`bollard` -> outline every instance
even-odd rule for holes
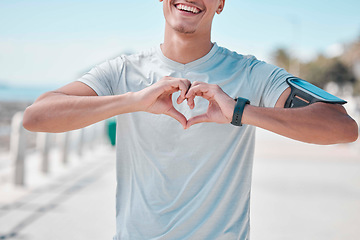
[[[108,135],[107,130],[108,132],[108,127],[106,121],[102,121],[101,124],[101,128],[99,134],[101,137],[101,144],[103,145],[107,145],[108,143]]]
[[[61,148],[62,156],[62,162],[65,166],[68,162],[69,150],[69,140],[70,134],[69,132],[65,132],[64,134],[63,132],[62,139],[62,144]]]
[[[25,130],[22,125],[23,116],[23,112],[19,112],[14,115],[12,119],[11,130],[10,151],[13,164],[14,164],[14,184],[18,186],[24,186],[25,184],[25,161],[24,163],[25,157],[26,145],[25,134]]]
[[[96,146],[102,145],[103,141],[104,124],[103,121],[102,121],[93,125],[93,141]]]
[[[37,135],[37,147],[39,152],[42,160],[41,167],[41,171],[44,173],[48,173],[49,171],[49,159],[50,141],[50,137],[49,133],[45,133],[39,132]]]
[[[85,128],[86,129],[85,136],[87,135],[87,141],[86,143],[87,147],[91,149],[92,151],[95,147],[94,141],[95,135],[95,129],[94,125],[91,125]]]
[[[77,152],[80,158],[81,156],[82,158],[84,146],[84,139],[85,141],[84,136],[85,132],[84,128],[83,128],[79,130],[79,139],[77,148]]]

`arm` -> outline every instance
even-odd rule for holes
[[[139,111],[144,111],[159,114],[165,114],[177,119],[185,128],[186,124],[186,118],[173,107],[171,97],[174,92],[181,91],[181,95],[178,99],[178,103],[184,101],[186,92],[191,84],[188,80],[168,77],[164,77],[162,80],[151,86],[138,92],[130,92],[122,95],[106,96],[99,96],[87,85],[80,82],[73,82],[55,91],[48,92],[42,95],[29,107],[25,110],[23,124],[25,128],[31,131],[54,132],[63,132],[81,128],[120,114]]]
[[[287,109],[283,108],[285,102],[290,93],[290,89],[286,89],[278,100],[275,108],[265,108],[248,105],[245,108],[242,119],[242,123],[260,127],[284,136],[304,142],[320,144],[331,144],[349,142],[355,141],[358,137],[358,127],[355,121],[348,115],[343,107],[339,105],[320,103],[316,103],[303,108]],[[207,113],[200,115],[188,120],[188,126],[202,122],[207,122],[230,123],[232,118],[235,101],[225,93],[217,86],[204,83],[196,83],[196,85],[191,87],[186,97],[189,98],[188,103],[191,109],[193,106],[193,100],[195,96],[201,96],[209,100],[209,107]]]
[[[251,106],[246,106],[243,117],[243,123],[260,127],[290,138],[308,143],[323,144],[330,144],[350,142],[356,141],[358,137],[358,127],[356,123],[347,113],[343,106],[338,104],[316,103],[300,108],[283,108],[284,104],[290,93],[290,89],[287,89],[280,97],[276,104],[275,108],[262,108]]]

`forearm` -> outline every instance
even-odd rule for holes
[[[134,93],[127,93],[123,95],[111,96],[78,96],[68,95],[57,92],[48,92],[39,97],[39,98],[34,104],[27,108],[24,114],[24,127],[30,131],[45,132],[63,132],[81,128],[120,114],[137,111],[137,103],[134,99]]]
[[[323,144],[331,144],[348,142],[352,142],[356,140],[358,136],[358,127],[356,123],[352,118],[348,116],[344,108],[339,105],[332,105],[321,103],[316,103],[303,108],[283,109],[285,108],[263,108],[251,106],[247,106],[244,111],[242,122],[245,124],[250,124],[296,140],[310,143]]]

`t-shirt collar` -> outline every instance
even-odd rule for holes
[[[163,53],[159,44],[158,47],[156,49],[158,55],[164,63],[170,66],[175,69],[180,70],[184,70],[193,68],[201,65],[206,62],[211,58],[214,56],[218,49],[219,48],[216,42],[214,42],[212,49],[204,56],[196,60],[186,64],[183,64],[172,60],[166,57]]]

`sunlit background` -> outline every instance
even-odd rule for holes
[[[141,51],[162,43],[164,22],[161,3],[156,0],[110,1],[76,0],[48,1],[13,1],[0,1],[0,239],[43,239],[34,235],[46,224],[41,222],[40,217],[27,218],[12,212],[21,210],[21,203],[33,198],[34,190],[57,182],[56,176],[68,176],[68,185],[61,185],[58,189],[71,189],[71,178],[84,166],[79,153],[69,153],[76,159],[66,165],[58,164],[63,175],[38,173],[39,177],[28,176],[26,187],[13,188],[13,158],[10,151],[11,122],[14,114],[29,105],[42,93],[72,82],[97,64],[120,55]],[[226,0],[225,9],[220,15],[216,15],[213,25],[212,41],[239,53],[253,55],[260,59],[284,68],[291,73],[301,77],[347,100],[346,110],[359,122],[360,114],[360,0],[328,1],[323,0],[311,1],[260,0],[256,1]],[[262,177],[273,166],[279,179],[286,179],[280,170],[284,163],[290,166],[291,161],[270,161],[276,158],[293,158],[285,153],[281,155],[268,147],[272,143],[290,144],[288,149],[300,149],[310,169],[317,166],[319,171],[325,169],[324,182],[317,184],[316,192],[327,193],[334,185],[332,175],[338,170],[345,175],[350,172],[346,177],[340,174],[336,177],[343,179],[343,185],[337,185],[330,196],[347,196],[311,217],[324,223],[318,230],[311,230],[318,234],[315,239],[357,239],[355,235],[360,233],[352,223],[360,221],[357,217],[346,212],[360,212],[360,179],[355,172],[360,172],[360,143],[329,147],[315,147],[281,139],[260,131],[259,146],[257,153],[259,165],[254,165],[254,214],[270,208],[262,205],[256,197],[269,197],[271,203],[278,203],[277,210],[281,211],[285,197],[268,195],[261,190],[262,184],[270,182]],[[299,209],[297,219],[287,218],[286,223],[279,221],[274,225],[268,225],[269,215],[277,212],[269,212],[268,216],[254,217],[253,239],[306,239],[293,236],[277,234],[275,230],[294,225],[306,220]],[[75,211],[62,221],[63,229],[69,229],[68,223],[83,229],[69,220],[74,216],[87,216],[87,219],[107,217],[99,216],[100,212],[110,213],[110,219],[106,220],[111,228],[98,229],[94,227],[91,233],[99,239],[104,239],[96,234],[102,231],[111,231],[114,224],[112,203],[105,210],[96,212],[91,216]],[[43,138],[26,132],[29,141],[25,156],[31,159],[40,159],[40,155],[35,150]],[[76,139],[69,151],[76,151],[83,135],[93,139],[94,129],[83,133],[77,132],[70,134]],[[345,209],[338,208],[334,214],[321,218],[321,213],[331,211],[337,203],[348,205]],[[90,159],[94,169],[101,166],[113,173],[111,163],[102,164]],[[86,239],[83,234],[70,232],[67,239]],[[95,151],[92,155],[101,154],[94,150],[94,142],[88,141],[83,149]],[[66,136],[52,136],[54,146],[61,144]],[[59,162],[62,151],[58,146],[52,156]],[[299,174],[298,186],[304,180],[306,175]],[[345,230],[341,231],[338,222],[344,222]],[[332,236],[325,235],[327,231],[340,233]],[[42,232],[42,236],[51,236],[53,230],[48,230],[48,235]],[[318,161],[331,160],[330,166]],[[106,184],[114,185],[114,179],[110,178]],[[324,199],[319,197],[314,201],[318,204]],[[302,169],[296,161],[294,169]],[[103,187],[98,186],[95,191],[104,191]],[[46,205],[48,211],[57,206]],[[101,226],[96,222],[85,226]],[[292,188],[286,184],[283,192]],[[317,179],[315,172],[309,179]],[[61,197],[57,204],[64,204]],[[52,172],[60,172],[55,169],[53,163]],[[112,198],[114,192],[106,193]],[[29,224],[37,221],[38,226]],[[100,179],[99,175],[95,175],[94,179]],[[335,189],[347,189],[339,192]],[[38,205],[35,212],[43,205]],[[112,236],[111,232],[104,236]],[[113,151],[110,146],[107,151]]]
[[[159,44],[163,39],[163,27],[162,4],[155,0],[119,1],[72,1],[65,0],[61,1],[0,1],[0,81],[4,84],[35,86],[60,86],[74,80],[84,72],[96,64],[125,52],[139,51]],[[291,2],[283,0],[271,1],[253,1],[227,0],[224,12],[220,15],[215,17],[212,40],[221,45],[243,54],[251,54],[262,60],[274,61],[274,52],[280,48],[287,49],[290,55],[303,61],[311,61],[319,54],[329,57],[339,56],[344,52],[346,46],[359,41],[360,33],[360,2],[355,0],[333,1],[311,1],[307,0]]]

